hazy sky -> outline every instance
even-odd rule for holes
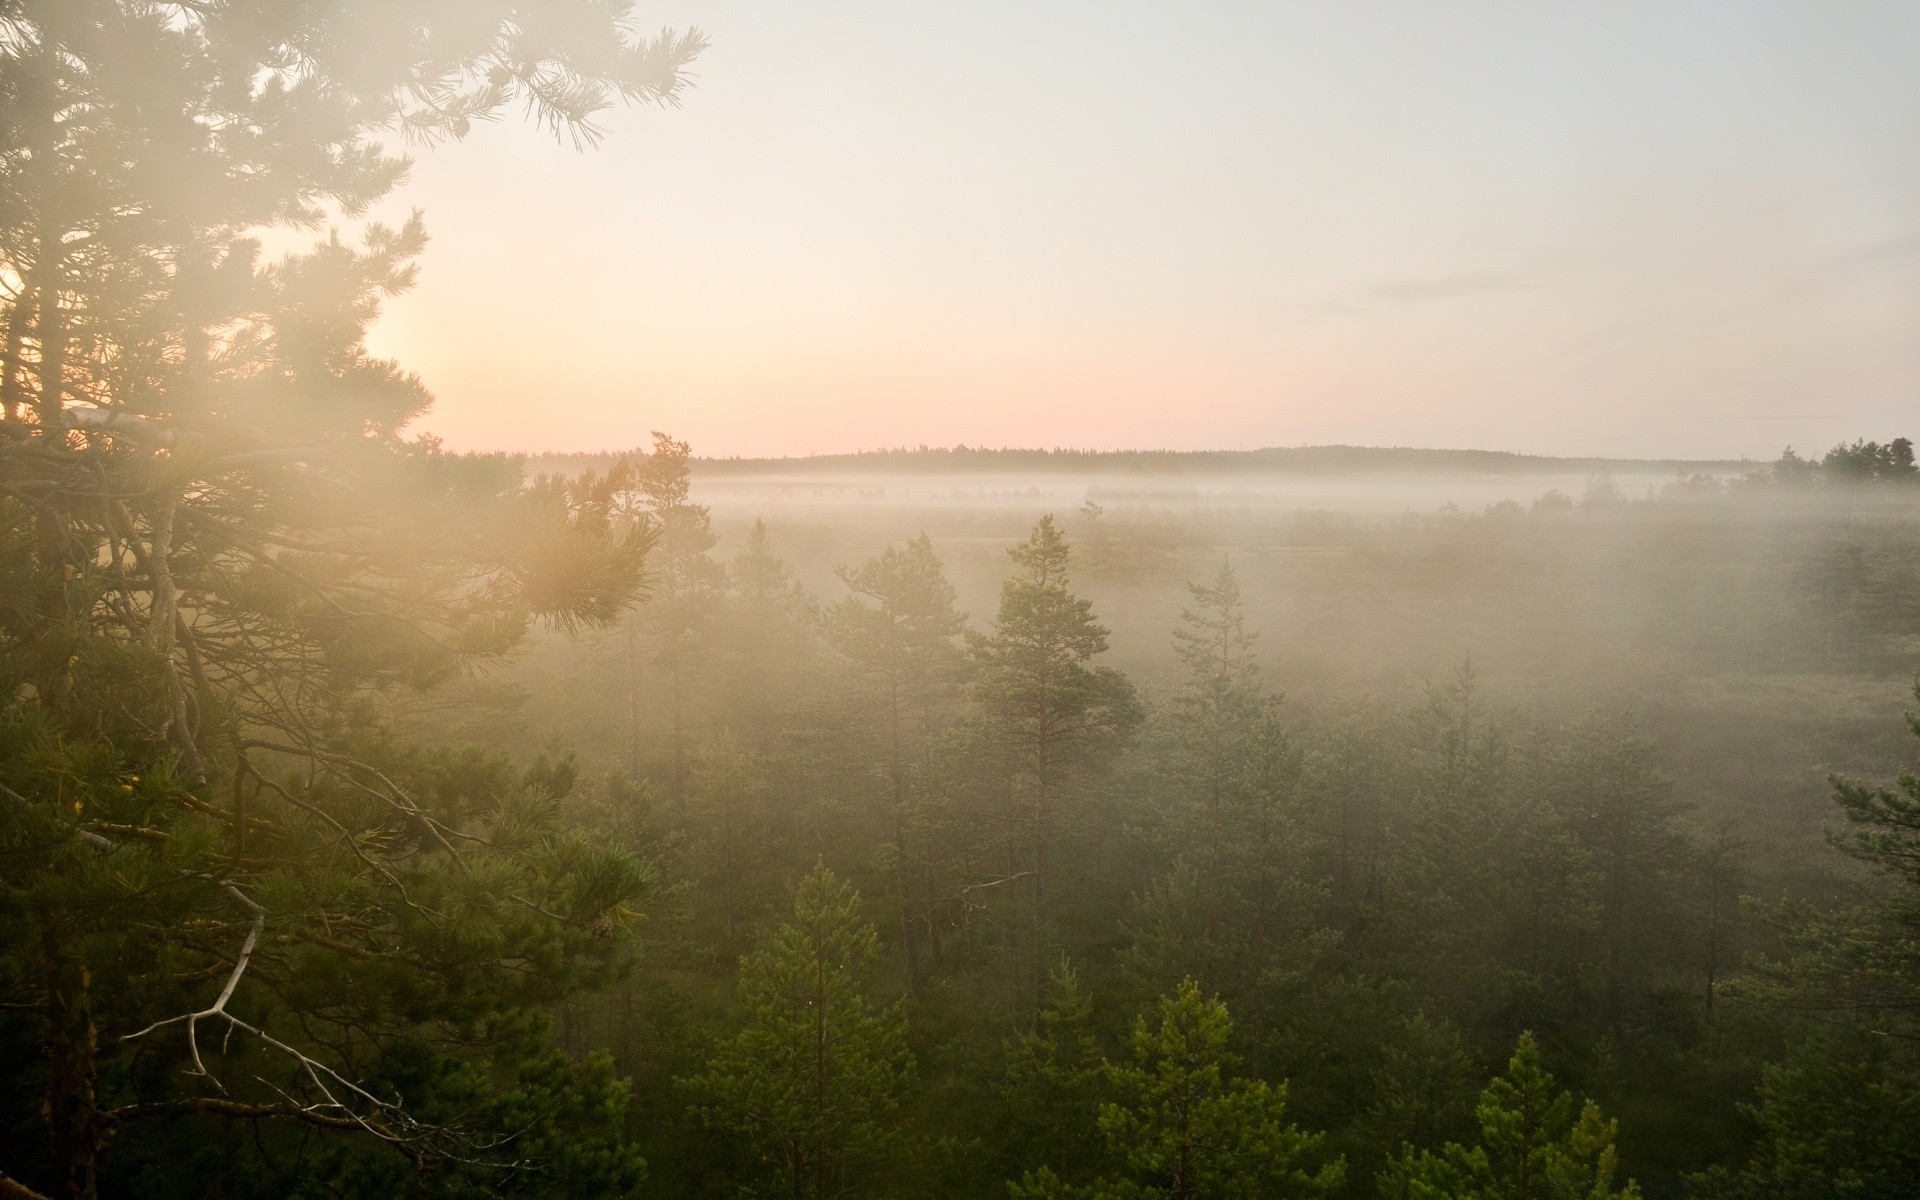
[[[683,109],[619,111],[598,151],[578,153],[513,120],[422,156],[401,201],[425,208],[433,241],[419,288],[392,305],[373,342],[422,374],[439,399],[425,426],[459,448],[623,448],[665,428],[710,454],[788,454],[919,443],[1204,448],[1346,442],[1634,455],[1739,455],[1920,432],[1920,4],[1855,2],[1461,3],[762,3],[662,0],[646,20],[706,28],[714,41]]]

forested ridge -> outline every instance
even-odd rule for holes
[[[769,1196],[1607,1198],[1901,1196],[1917,1187],[1920,781],[1899,713],[1920,619],[1920,481],[1909,440],[1861,441],[1630,497],[1598,470],[1581,493],[1385,517],[1086,501],[1051,511],[915,503],[715,515],[690,444],[667,434],[561,473],[408,432],[431,400],[418,378],[367,351],[366,332],[426,249],[425,220],[368,221],[405,178],[396,145],[428,146],[516,108],[559,138],[590,142],[616,102],[676,103],[706,42],[697,31],[638,32],[625,4],[180,5],[64,0],[0,7],[0,1193],[0,1197]]]

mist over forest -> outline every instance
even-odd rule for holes
[[[1885,362],[1784,372],[1859,397],[1847,435],[1749,457],[1741,410],[1717,393],[1684,420],[1725,432],[1724,457],[1598,456],[1569,419],[1559,455],[1382,443],[1139,449],[1096,421],[1065,449],[965,444],[755,457],[684,430],[664,373],[609,406],[593,399],[605,269],[550,262],[580,295],[577,338],[496,345],[399,308],[433,255],[409,174],[419,160],[538,130],[568,152],[597,147],[626,107],[661,125],[684,119],[717,42],[598,0],[260,4],[20,0],[0,4],[0,1200],[745,1197],[1051,1200],[1876,1200],[1920,1193],[1920,487],[1910,390]],[[1518,276],[1460,271],[1313,307],[1325,319],[1551,289]],[[518,177],[481,197],[498,218],[488,302],[533,317],[546,282],[509,269]],[[1763,332],[1799,291],[1754,287],[1764,301],[1661,327],[1660,346],[1724,343],[1736,318]],[[431,422],[493,404],[499,384],[520,426],[510,444],[458,449]],[[1196,371],[1191,387],[1113,420],[1213,420],[1235,384]],[[1367,406],[1320,364],[1273,428]],[[447,389],[373,346],[408,339],[491,373]],[[783,353],[779,337],[719,321],[712,374]],[[800,355],[791,392],[740,394],[716,430],[806,411]],[[1912,252],[1911,234],[1793,278],[1820,286]],[[607,445],[545,454],[541,422],[586,412]],[[1794,344],[1858,349],[1881,309],[1863,305]],[[821,412],[825,423],[949,418],[903,393],[886,413]],[[1708,356],[1673,378],[1778,393]],[[1513,324],[1514,354],[1543,389],[1553,362]],[[872,362],[911,360],[901,328],[874,328]],[[1616,360],[1635,342],[1612,325],[1594,336]],[[794,217],[804,241],[854,220]],[[1117,365],[1138,329],[1102,333]],[[1399,316],[1409,356],[1433,331]]]

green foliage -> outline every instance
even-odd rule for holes
[[[1462,1033],[1449,1023],[1418,1012],[1400,1019],[1382,1049],[1380,1061],[1370,1069],[1373,1098],[1360,1124],[1360,1148],[1378,1162],[1399,1146],[1439,1144],[1465,1137],[1472,1123],[1479,1074]]]
[[[1907,1187],[1920,1171],[1920,1145],[1905,1114],[1920,1068],[1913,1052],[1915,998],[1920,996],[1920,959],[1913,934],[1920,925],[1920,779],[1902,769],[1891,789],[1833,776],[1833,800],[1849,824],[1827,835],[1836,849],[1875,868],[1894,886],[1876,899],[1837,911],[1820,912],[1805,905],[1780,905],[1771,912],[1791,955],[1768,962],[1729,990],[1744,1007],[1778,1011],[1802,1018],[1786,1056],[1766,1067],[1747,1115],[1759,1131],[1753,1155],[1743,1169],[1723,1168],[1711,1178],[1733,1196],[1792,1193],[1871,1195]],[[1907,713],[1908,729],[1920,737],[1920,715]]]
[[[1842,443],[1829,450],[1821,461],[1823,472],[1832,481],[1842,483],[1894,483],[1911,484],[1920,481],[1920,465],[1916,464],[1913,444],[1909,438],[1895,438],[1886,445],[1860,439],[1849,445]]]
[[[727,611],[730,678],[724,705],[733,718],[729,721],[763,754],[775,751],[775,731],[792,726],[788,711],[799,705],[807,690],[807,679],[818,672],[812,660],[819,615],[815,603],[795,580],[793,569],[776,552],[764,521],[756,520],[726,568],[731,600]]]
[[[1760,1131],[1755,1153],[1727,1190],[1734,1195],[1824,1194],[1838,1196],[1872,1194],[1920,1176],[1920,1140],[1906,1114],[1916,1067],[1911,1053],[1863,1030],[1842,1028],[1820,1032],[1793,1047],[1784,1060],[1768,1067],[1759,1083],[1757,1100],[1744,1110]]]
[[[1897,777],[1895,788],[1877,787],[1838,777],[1833,778],[1834,800],[1850,825],[1844,832],[1831,835],[1832,843],[1845,853],[1901,878],[1911,889],[1920,889],[1920,777],[1905,769]],[[1909,712],[1905,718],[1913,735],[1920,738],[1920,714]],[[1920,700],[1920,680],[1916,680],[1913,690],[1916,700]]]
[[[1708,735],[1761,713],[1736,744],[1799,763],[1771,737],[1783,708],[1833,709],[1836,673],[1905,662],[1917,608],[1911,443],[1857,441],[1725,486],[1694,463],[1660,502],[1629,500],[1600,463],[1334,447],[1203,456],[937,451],[860,460],[907,466],[1316,470],[1388,464],[1590,475],[1586,493],[1401,520],[1148,511],[1104,483],[1074,517],[1079,558],[1052,516],[915,513],[958,532],[944,547],[859,526],[795,537],[696,503],[696,472],[737,470],[660,431],[644,449],[529,483],[517,457],[455,454],[405,432],[431,401],[422,381],[370,349],[367,331],[420,268],[426,222],[368,223],[407,171],[397,147],[457,137],[512,105],[579,142],[616,100],[675,101],[701,35],[636,33],[625,2],[150,5],[129,0],[20,0],[0,15],[0,1149],[0,1180],[72,1197],[624,1196],[1002,1194],[1025,1198],[1325,1195],[1350,1163],[1378,1193],[1411,1197],[1634,1196],[1621,1174],[1701,1168],[1729,1195],[1898,1193],[1920,1169],[1908,1119],[1920,998],[1920,780],[1833,785],[1859,879],[1800,863],[1746,799],[1788,776],[1698,750],[1679,784],[1654,744],[1712,743],[1682,717],[1720,706]],[[1763,884],[1789,886],[1775,960],[1744,968],[1732,899],[1747,877],[1733,838],[1699,839],[1683,794],[1772,838]],[[1509,679],[1530,652],[1547,665],[1523,708],[1492,704],[1469,668],[1418,695],[1405,681],[1473,646]],[[1627,1131],[1555,1085],[1529,1035],[1475,1107],[1475,1052],[1537,1027]],[[1588,696],[1653,679],[1652,720],[1574,713]],[[824,612],[801,586],[835,559],[788,560],[798,546],[855,555]],[[1676,664],[1732,673],[1709,702],[1676,700]],[[1767,709],[1754,672],[1825,672]],[[1263,647],[1307,701],[1285,711],[1258,667]],[[816,868],[776,929],[785,883],[825,850],[847,878]],[[957,601],[998,587],[998,609],[973,631]],[[886,913],[878,931],[860,917],[856,882]],[[1349,706],[1323,697],[1371,686],[1394,694]],[[550,677],[496,674],[530,651]],[[1129,652],[1151,703],[1106,659]],[[1102,1018],[1155,1000],[1130,1033]],[[1793,521],[1755,521],[1767,494]]]
[[[979,703],[1001,724],[1006,738],[1018,744],[1042,790],[1053,783],[1052,775],[1087,758],[1125,733],[1138,718],[1131,688],[1116,671],[1086,665],[1107,648],[1108,631],[1093,618],[1090,601],[1075,595],[1068,587],[1069,547],[1050,515],[1042,518],[1027,541],[1008,550],[1017,570],[1004,584],[991,634],[971,640],[981,672],[975,688]]]
[[[1092,1001],[1070,962],[1063,959],[1050,971],[1035,1032],[1022,1034],[1009,1044],[1005,1076],[998,1097],[1008,1118],[996,1135],[1003,1151],[1008,1143],[1029,1153],[1027,1159],[1068,1178],[1084,1178],[1096,1163],[1103,1148],[1098,1122],[1106,1068],[1095,1033]]]
[[[1034,956],[1028,965],[1036,987],[1043,960],[1036,957],[1049,941],[1058,884],[1053,853],[1059,841],[1078,821],[1078,809],[1091,779],[1109,767],[1142,716],[1132,686],[1117,670],[1088,664],[1107,648],[1108,630],[1094,619],[1090,602],[1069,590],[1069,547],[1050,514],[1037,523],[1028,539],[1008,550],[1016,572],[1003,583],[998,610],[988,634],[968,634],[978,670],[972,694],[1010,775],[1002,821],[1021,830],[1020,862],[1009,863],[1005,878],[1025,877],[1036,929],[1027,941]]]
[[[510,1186],[527,1195],[621,1195],[642,1167],[623,1139],[624,1088],[602,1064],[578,1071],[553,1055],[531,1015],[553,994],[610,978],[627,960],[620,913],[652,884],[643,865],[558,824],[558,801],[570,783],[564,768],[544,763],[524,775],[481,755],[425,755],[386,766],[425,800],[428,819],[454,820],[485,841],[455,859],[419,849],[363,861],[328,825],[248,816],[246,870],[229,868],[233,831],[205,818],[170,755],[142,761],[52,727],[38,706],[9,706],[0,725],[0,782],[10,803],[0,806],[1,920],[0,989],[10,996],[45,995],[44,1027],[53,1047],[44,1074],[27,1055],[9,1065],[20,1101],[40,1090],[85,1107],[71,1117],[82,1128],[114,1131],[100,1168],[115,1176],[236,1118],[268,1121],[259,1141],[316,1184],[410,1176],[414,1168],[382,1140],[438,1167],[434,1186],[447,1194],[503,1188],[501,1170],[520,1162]],[[275,1172],[244,1151],[211,1168],[238,1194],[276,1194]],[[305,793],[315,810],[358,822],[379,821],[380,808],[318,787]],[[205,1008],[224,981],[238,1025]],[[38,1117],[20,1104],[0,1116],[17,1133]],[[296,1134],[305,1112],[319,1128],[318,1137]],[[179,1019],[201,1011],[191,1038]]]
[[[773,1191],[800,1198],[858,1194],[874,1173],[884,1169],[898,1146],[891,1123],[914,1069],[906,1044],[904,1012],[898,1007],[875,1007],[866,989],[880,947],[872,927],[861,920],[855,891],[822,864],[801,881],[790,922],[776,930],[770,945],[741,961],[740,1002],[745,1026],[718,1049],[706,1073],[689,1082],[710,1120],[743,1136]]]
[[[1257,1198],[1326,1195],[1338,1189],[1344,1177],[1344,1163],[1317,1161],[1321,1135],[1305,1133],[1286,1120],[1286,1087],[1233,1076],[1236,1060],[1227,1047],[1232,1025],[1222,1002],[1203,997],[1197,984],[1189,979],[1160,1003],[1157,1023],[1139,1017],[1132,1038],[1133,1062],[1106,1067],[1107,1098],[1100,1106],[1098,1122],[1114,1168],[1085,1187],[1071,1186],[1049,1167],[1033,1171],[1009,1189],[1015,1200],[1046,1200],[1078,1196],[1117,1200],[1154,1197],[1188,1200],[1253,1200]]]
[[[1616,1187],[1619,1165],[1614,1145],[1618,1122],[1608,1121],[1590,1100],[1579,1106],[1540,1065],[1538,1046],[1531,1034],[1522,1034],[1504,1075],[1495,1078],[1482,1094],[1474,1113],[1480,1132],[1474,1144],[1449,1143],[1437,1152],[1409,1148],[1387,1171],[1378,1188],[1383,1196],[1406,1200],[1635,1200],[1641,1193],[1632,1180]]]
[[[824,628],[827,638],[872,688],[886,697],[889,739],[906,736],[904,730],[895,731],[895,722],[913,722],[914,740],[922,744],[934,734],[933,716],[963,677],[966,663],[957,642],[966,625],[966,616],[955,608],[956,594],[929,539],[923,534],[899,547],[891,545],[856,568],[841,567],[837,574],[852,594],[827,610]]]
[[[1316,920],[1325,894],[1309,869],[1313,846],[1305,821],[1305,756],[1278,720],[1278,698],[1262,688],[1236,576],[1225,563],[1209,584],[1188,584],[1190,602],[1172,639],[1182,672],[1164,718],[1164,743],[1155,755],[1154,798],[1179,797],[1176,804],[1157,803],[1143,816],[1175,854],[1171,865],[1135,902],[1128,971],[1151,995],[1160,995],[1191,974],[1229,1000],[1261,1039],[1270,1013],[1264,997],[1277,974],[1300,969],[1320,947]]]
[[[1697,862],[1687,834],[1679,823],[1684,812],[1660,766],[1657,753],[1634,718],[1591,713],[1535,755],[1530,786],[1547,801],[1558,824],[1570,838],[1591,881],[1590,900],[1599,982],[1600,1017],[1617,1029],[1630,996],[1649,998],[1667,966],[1680,958],[1681,947],[1672,943],[1684,930],[1682,888]]]
[[[620,4],[555,3],[534,20],[512,5],[169,6],[85,0],[12,5],[0,54],[0,273],[10,281],[0,308],[0,691],[4,951],[0,959],[7,1041],[32,1047],[0,1066],[7,1145],[25,1147],[14,1169],[68,1197],[124,1192],[146,1162],[222,1148],[206,1172],[182,1171],[163,1185],[231,1194],[287,1194],[287,1175],[309,1188],[415,1191],[615,1194],[637,1181],[640,1162],[622,1143],[621,1086],[603,1069],[559,1064],[536,1031],[545,1004],[625,969],[629,904],[653,886],[648,866],[559,822],[571,771],[552,762],[523,773],[502,756],[431,748],[405,737],[393,715],[420,693],[504,660],[532,631],[606,629],[641,595],[651,531],[616,527],[593,496],[524,483],[517,458],[451,455],[401,432],[430,402],[421,382],[365,345],[384,300],[410,287],[427,236],[422,219],[328,233],[305,250],[263,259],[261,236],[360,220],[406,173],[393,139],[458,137],[512,101],[555,130],[591,137],[593,116],[618,99],[672,101],[700,35],[635,36]]]
[[[926,845],[933,817],[928,797],[934,741],[951,715],[968,664],[959,643],[967,619],[955,606],[955,593],[929,540],[924,534],[900,547],[890,545],[857,568],[840,567],[836,573],[852,594],[827,610],[821,627],[826,640],[848,662],[861,694],[864,721],[874,742],[865,748],[891,814],[893,889],[899,913],[898,931],[905,951],[909,988],[917,992],[921,985],[920,943],[937,932],[929,929],[937,866]]]

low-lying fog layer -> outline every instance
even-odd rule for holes
[[[1914,489],[1795,490],[1767,485],[1762,464],[1613,465],[1484,471],[907,471],[829,469],[803,461],[780,470],[696,463],[691,499],[710,509],[719,563],[740,554],[755,523],[809,602],[830,606],[850,594],[838,571],[926,533],[975,629],[986,628],[1011,565],[1005,552],[1051,513],[1071,545],[1071,581],[1112,635],[1106,660],[1155,687],[1178,668],[1170,635],[1191,603],[1188,586],[1232,562],[1260,663],[1300,721],[1318,720],[1322,705],[1416,696],[1469,661],[1491,693],[1541,719],[1561,719],[1596,705],[1641,714],[1702,816],[1734,814],[1752,834],[1811,851],[1826,813],[1825,766],[1897,762],[1899,729],[1885,721],[1920,645],[1919,523]],[[600,670],[607,689],[626,695],[626,656],[616,642],[549,646],[524,666],[533,728],[564,728],[613,761],[637,736],[623,708],[585,701]],[[637,675],[641,740],[665,737],[657,672]],[[726,713],[697,706],[703,726],[723,726]],[[546,686],[556,670],[575,682],[565,689]]]
[[[879,473],[697,473],[693,498],[712,507],[716,516],[761,515],[796,505],[860,508],[974,507],[1028,510],[1045,506],[1065,511],[1090,501],[1107,508],[1132,507],[1168,511],[1199,508],[1277,512],[1304,510],[1372,514],[1433,511],[1449,504],[1468,510],[1503,501],[1528,504],[1551,490],[1576,499],[1605,480],[1627,496],[1638,497],[1674,482],[1673,472],[1636,470],[1616,472],[1553,472],[1492,474],[1243,476],[1211,478],[1179,473],[1054,474],[962,473],[935,476]]]

